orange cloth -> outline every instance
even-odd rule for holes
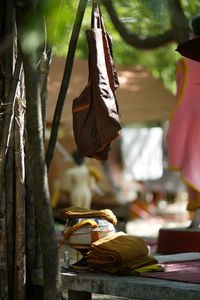
[[[101,210],[95,210],[78,207],[71,207],[63,209],[60,213],[60,217],[63,219],[83,218],[100,218],[105,219],[115,225],[117,224],[117,219],[116,217],[111,210],[107,209]]]
[[[89,266],[103,270],[110,273],[114,273],[118,272],[123,273],[130,272],[140,267],[158,263],[156,259],[148,254],[148,248],[145,241],[141,237],[128,235],[123,232],[119,232],[114,234],[98,240],[91,245],[91,251],[87,252],[86,258]]]

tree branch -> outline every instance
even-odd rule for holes
[[[150,37],[144,38],[142,38],[135,34],[129,31],[123,24],[120,20],[112,3],[112,0],[102,0],[102,2],[106,9],[109,15],[114,26],[126,43],[135,48],[142,49],[152,49],[157,48],[166,44],[173,41],[174,40],[174,36],[172,30],[166,31],[165,33]]]
[[[45,142],[45,137],[46,119],[46,112],[47,94],[47,82],[49,71],[51,60],[52,52],[52,48],[49,48],[47,51],[45,50],[42,55],[38,68],[39,76],[39,84],[41,100],[42,111],[43,129],[43,136]]]
[[[189,26],[188,21],[182,9],[181,5],[180,0],[168,0],[168,9],[172,27],[173,34],[175,39],[177,42],[178,43],[182,43],[189,39]]]

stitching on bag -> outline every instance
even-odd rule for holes
[[[73,112],[78,112],[86,109],[89,108],[89,104],[85,104],[87,105],[83,105],[73,109]]]

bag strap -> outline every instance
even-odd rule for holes
[[[64,241],[68,238],[71,233],[86,225],[90,224],[92,228],[96,228],[98,227],[97,223],[93,220],[86,219],[86,220],[81,221],[81,222],[76,224],[71,227],[64,233],[64,237],[62,241],[60,242],[59,247],[59,248],[63,245]],[[97,240],[99,239],[99,237],[98,232],[94,231],[92,231],[92,243]]]
[[[91,28],[95,28],[94,29],[98,28],[102,29],[102,36],[104,49],[106,65],[109,75],[108,75],[111,88],[114,94],[116,89],[119,85],[119,83],[117,75],[115,66],[113,60],[112,45],[111,38],[107,32],[106,31],[105,27],[100,8],[98,1],[99,0],[93,0],[92,12],[91,21]],[[117,113],[119,113],[118,104],[116,100],[116,103]],[[91,75],[89,71],[89,81],[91,81]],[[90,62],[89,65],[90,67]]]
[[[91,28],[102,28],[101,19],[102,19],[101,16],[100,8],[97,0],[93,0],[92,10],[91,21]]]
[[[97,0],[93,0],[92,10],[91,23],[91,28],[100,28],[105,32],[106,32],[105,27],[102,16],[99,4]]]
[[[102,29],[102,37],[104,46],[104,50],[107,48],[107,51],[104,51],[106,53],[107,52],[109,53],[109,57],[104,58],[109,61],[111,61],[107,64],[111,64],[110,74],[109,78],[111,87],[113,92],[114,92],[117,87],[119,86],[119,82],[118,80],[116,71],[115,66],[113,61],[112,44],[109,34],[107,34],[99,5],[98,0],[93,0],[92,12],[91,21],[91,28],[98,28]],[[118,107],[117,110],[118,112]]]

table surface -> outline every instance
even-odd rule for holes
[[[200,300],[200,285],[198,284],[188,283],[177,281],[141,277],[137,276],[125,276],[111,275],[103,273],[97,273],[85,271],[72,271],[61,269],[61,287],[63,292],[66,293],[70,290],[77,291],[83,291],[91,293],[112,295],[115,296],[124,297],[132,299],[149,300]],[[171,255],[163,255],[155,256],[159,263],[165,262],[186,261],[200,259],[200,252],[193,252],[191,253],[183,253]]]
[[[150,278],[145,278],[137,276],[124,276],[110,275],[102,273],[100,274],[89,272],[83,272],[65,271],[61,273],[61,283],[62,289],[65,294],[68,290],[81,291],[85,291],[90,293],[105,294],[128,298],[132,299],[155,300],[157,299],[162,300],[200,300],[200,285],[196,284],[165,280]]]

